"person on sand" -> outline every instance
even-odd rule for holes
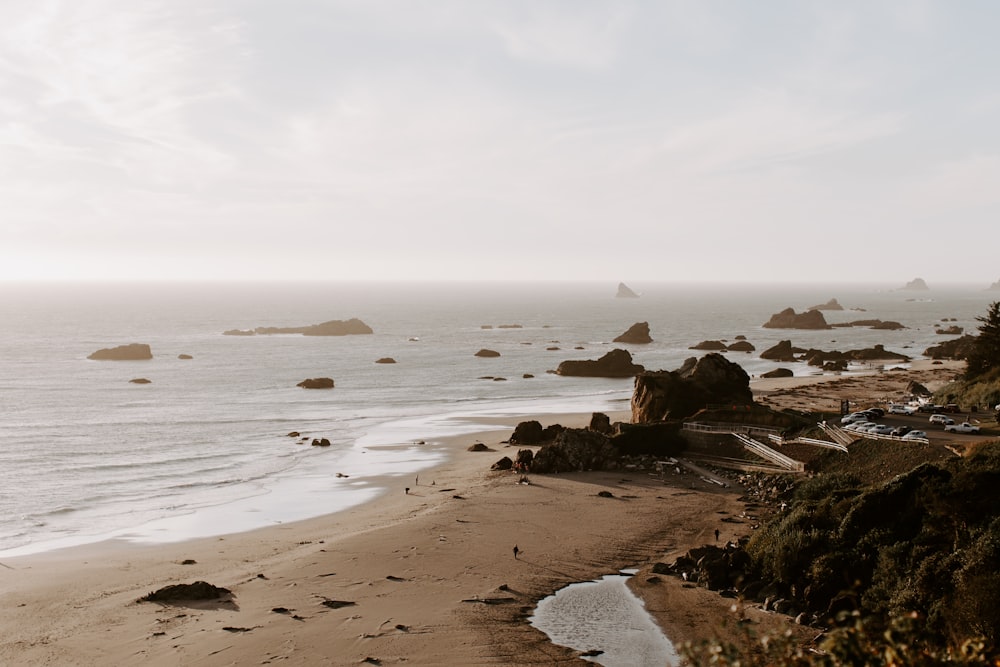
[[[410,487],[405,487],[405,494],[409,495]]]
[[[718,541],[720,536],[720,532],[719,529],[715,529],[715,540]]]
[[[520,550],[516,543],[513,549],[514,558],[517,559],[520,552]]]

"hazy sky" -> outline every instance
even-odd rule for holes
[[[809,280],[983,282],[1000,279],[1000,39],[1000,4],[990,1],[781,1],[397,0],[4,0],[0,5],[0,279],[580,279],[630,282],[688,280]]]

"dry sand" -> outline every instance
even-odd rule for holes
[[[723,489],[691,475],[670,475],[663,480],[640,471],[528,476],[529,484],[519,484],[520,474],[489,471],[492,462],[517,450],[502,444],[522,416],[491,432],[451,439],[451,459],[414,480],[385,480],[392,491],[361,507],[306,521],[216,538],[153,546],[111,542],[0,561],[0,665],[186,665],[315,664],[504,665],[547,664],[578,661],[573,651],[553,645],[525,621],[536,601],[569,583],[589,580],[628,566],[644,566],[633,585],[674,642],[735,634],[731,601],[669,577],[649,583],[649,563],[671,560],[692,546],[715,541],[714,530],[720,528],[722,542],[750,531],[738,488]],[[232,601],[165,605],[135,600],[166,585],[199,580],[232,590]],[[753,385],[760,396],[776,405],[794,399],[794,386],[802,387],[799,400],[811,400],[811,381]],[[783,626],[787,619],[753,609],[744,610],[761,630]],[[549,416],[542,422],[584,426],[590,415]],[[465,448],[479,439],[494,451],[474,454]],[[872,376],[868,383],[887,375],[906,384],[903,373],[889,372]],[[323,604],[330,600],[354,603],[337,609]],[[836,385],[823,385],[822,396],[829,399]],[[601,490],[611,491],[613,499],[597,496]],[[516,560],[512,551],[516,543],[522,551]]]

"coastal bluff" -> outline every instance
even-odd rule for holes
[[[373,329],[359,319],[354,318],[347,320],[332,320],[317,324],[293,327],[260,327],[250,330],[235,329],[224,331],[222,335],[237,336],[268,335],[275,335],[296,334],[306,336],[340,336],[373,334]]]
[[[153,358],[150,346],[147,344],[134,343],[111,348],[105,348],[95,351],[86,358],[93,360],[148,360]]]

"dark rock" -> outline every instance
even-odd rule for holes
[[[505,456],[499,460],[491,466],[491,470],[500,471],[504,471],[513,469],[513,462],[510,458]]]
[[[607,436],[587,429],[565,429],[551,444],[546,444],[535,454],[531,467],[532,472],[545,474],[552,473],[610,469],[616,466],[620,453]]]
[[[632,290],[627,286],[624,283],[620,282],[617,289],[616,298],[637,298],[640,296]]]
[[[467,451],[474,452],[481,452],[490,451],[486,445],[482,443],[475,443],[467,448]]]
[[[933,394],[923,385],[915,381],[910,381],[906,388],[906,392],[914,396],[923,396],[928,397]]]
[[[566,430],[566,428],[559,424],[553,424],[544,428],[542,434],[542,442],[553,442],[559,434]]]
[[[147,360],[153,357],[150,346],[146,344],[133,343],[126,345],[101,349],[89,355],[87,358],[93,360]]]
[[[193,356],[188,354],[179,354],[177,359],[184,360],[189,360],[193,359]]]
[[[634,324],[625,332],[614,339],[612,342],[628,344],[648,344],[654,342],[650,335],[648,322],[640,322]]]
[[[326,599],[321,604],[326,607],[333,609],[338,609],[350,606],[356,605],[356,602],[352,601]]]
[[[762,326],[766,328],[791,329],[806,329],[810,330],[827,329],[832,328],[827,323],[821,311],[817,310],[811,310],[798,314],[791,308],[788,308],[776,314],[772,315],[768,322]]]
[[[312,446],[327,447],[331,446],[329,439],[325,438],[321,438],[317,439],[313,439],[311,443]]]
[[[598,497],[610,498],[614,498],[614,496],[612,492],[605,490],[603,490],[597,493]]]
[[[164,587],[139,598],[139,602],[163,602],[205,600],[213,600],[225,597],[231,594],[230,590],[212,585],[203,581],[197,581],[190,584],[177,584]]]
[[[608,435],[611,434],[612,430],[610,419],[606,414],[594,412],[589,425],[590,430]]]
[[[524,379],[531,379],[535,377],[534,375],[529,373],[525,373],[522,377]]]
[[[739,352],[744,352],[749,353],[755,351],[755,346],[744,340],[740,340],[742,341],[737,341],[731,344],[727,347],[728,351]]]
[[[921,278],[916,278],[903,285],[905,286],[900,289],[910,291],[925,291],[929,290],[929,288],[925,281]]]
[[[680,371],[660,371],[643,373],[636,377],[632,400],[632,422],[636,424],[687,418],[710,403],[748,405],[753,403],[752,392],[749,387],[749,377],[743,368],[717,353],[710,353],[699,360],[692,366],[686,363]]]
[[[632,357],[628,351],[616,348],[597,360],[570,360],[561,362],[556,370],[557,374],[565,376],[621,378],[632,377],[644,371],[643,366],[632,363]]]
[[[829,310],[840,311],[845,309],[841,305],[836,298],[833,298],[827,302],[828,303],[812,306],[808,310]]]
[[[230,336],[251,336],[255,335],[255,331],[251,329],[249,330],[231,329],[223,332],[223,335]]]
[[[479,327],[483,330],[492,330],[494,326],[490,325],[482,325]]]
[[[794,373],[792,370],[784,368],[778,368],[771,371],[761,374],[761,378],[778,378],[793,377]]]
[[[495,358],[501,356],[499,352],[493,350],[485,349],[480,349],[474,356],[478,357],[487,358]]]
[[[535,445],[540,444],[543,440],[543,428],[539,421],[534,420],[521,422],[515,427],[513,435],[509,439],[510,444],[529,445]]]
[[[775,361],[788,363],[796,361],[796,355],[806,351],[801,348],[794,348],[789,340],[783,340],[761,353],[760,358]]]
[[[375,363],[380,364],[393,364],[397,363],[396,360],[390,357],[385,357],[379,359],[375,361]]]
[[[623,456],[635,456],[650,455],[659,457],[678,456],[685,448],[687,443],[681,435],[681,421],[659,422],[643,424],[635,424],[621,423],[617,424],[618,433],[612,437],[612,443],[616,446]]]
[[[939,335],[961,335],[965,332],[963,328],[955,325],[953,325],[946,328],[939,328],[935,330],[935,333]]]
[[[694,350],[719,351],[726,350],[727,348],[726,344],[716,340],[705,340],[707,341],[702,341],[695,345],[688,348]]]
[[[978,336],[966,334],[959,338],[946,341],[938,345],[930,347],[923,351],[923,355],[934,359],[948,359],[959,360],[966,359],[975,346]]]
[[[151,382],[152,381],[146,378],[134,378],[129,381],[130,383],[139,384],[150,384]]]
[[[308,389],[329,389],[334,388],[334,381],[332,378],[311,378],[304,380],[296,385],[296,386]]]
[[[523,325],[519,324],[502,324],[497,326],[500,329],[519,329],[523,328]]]

